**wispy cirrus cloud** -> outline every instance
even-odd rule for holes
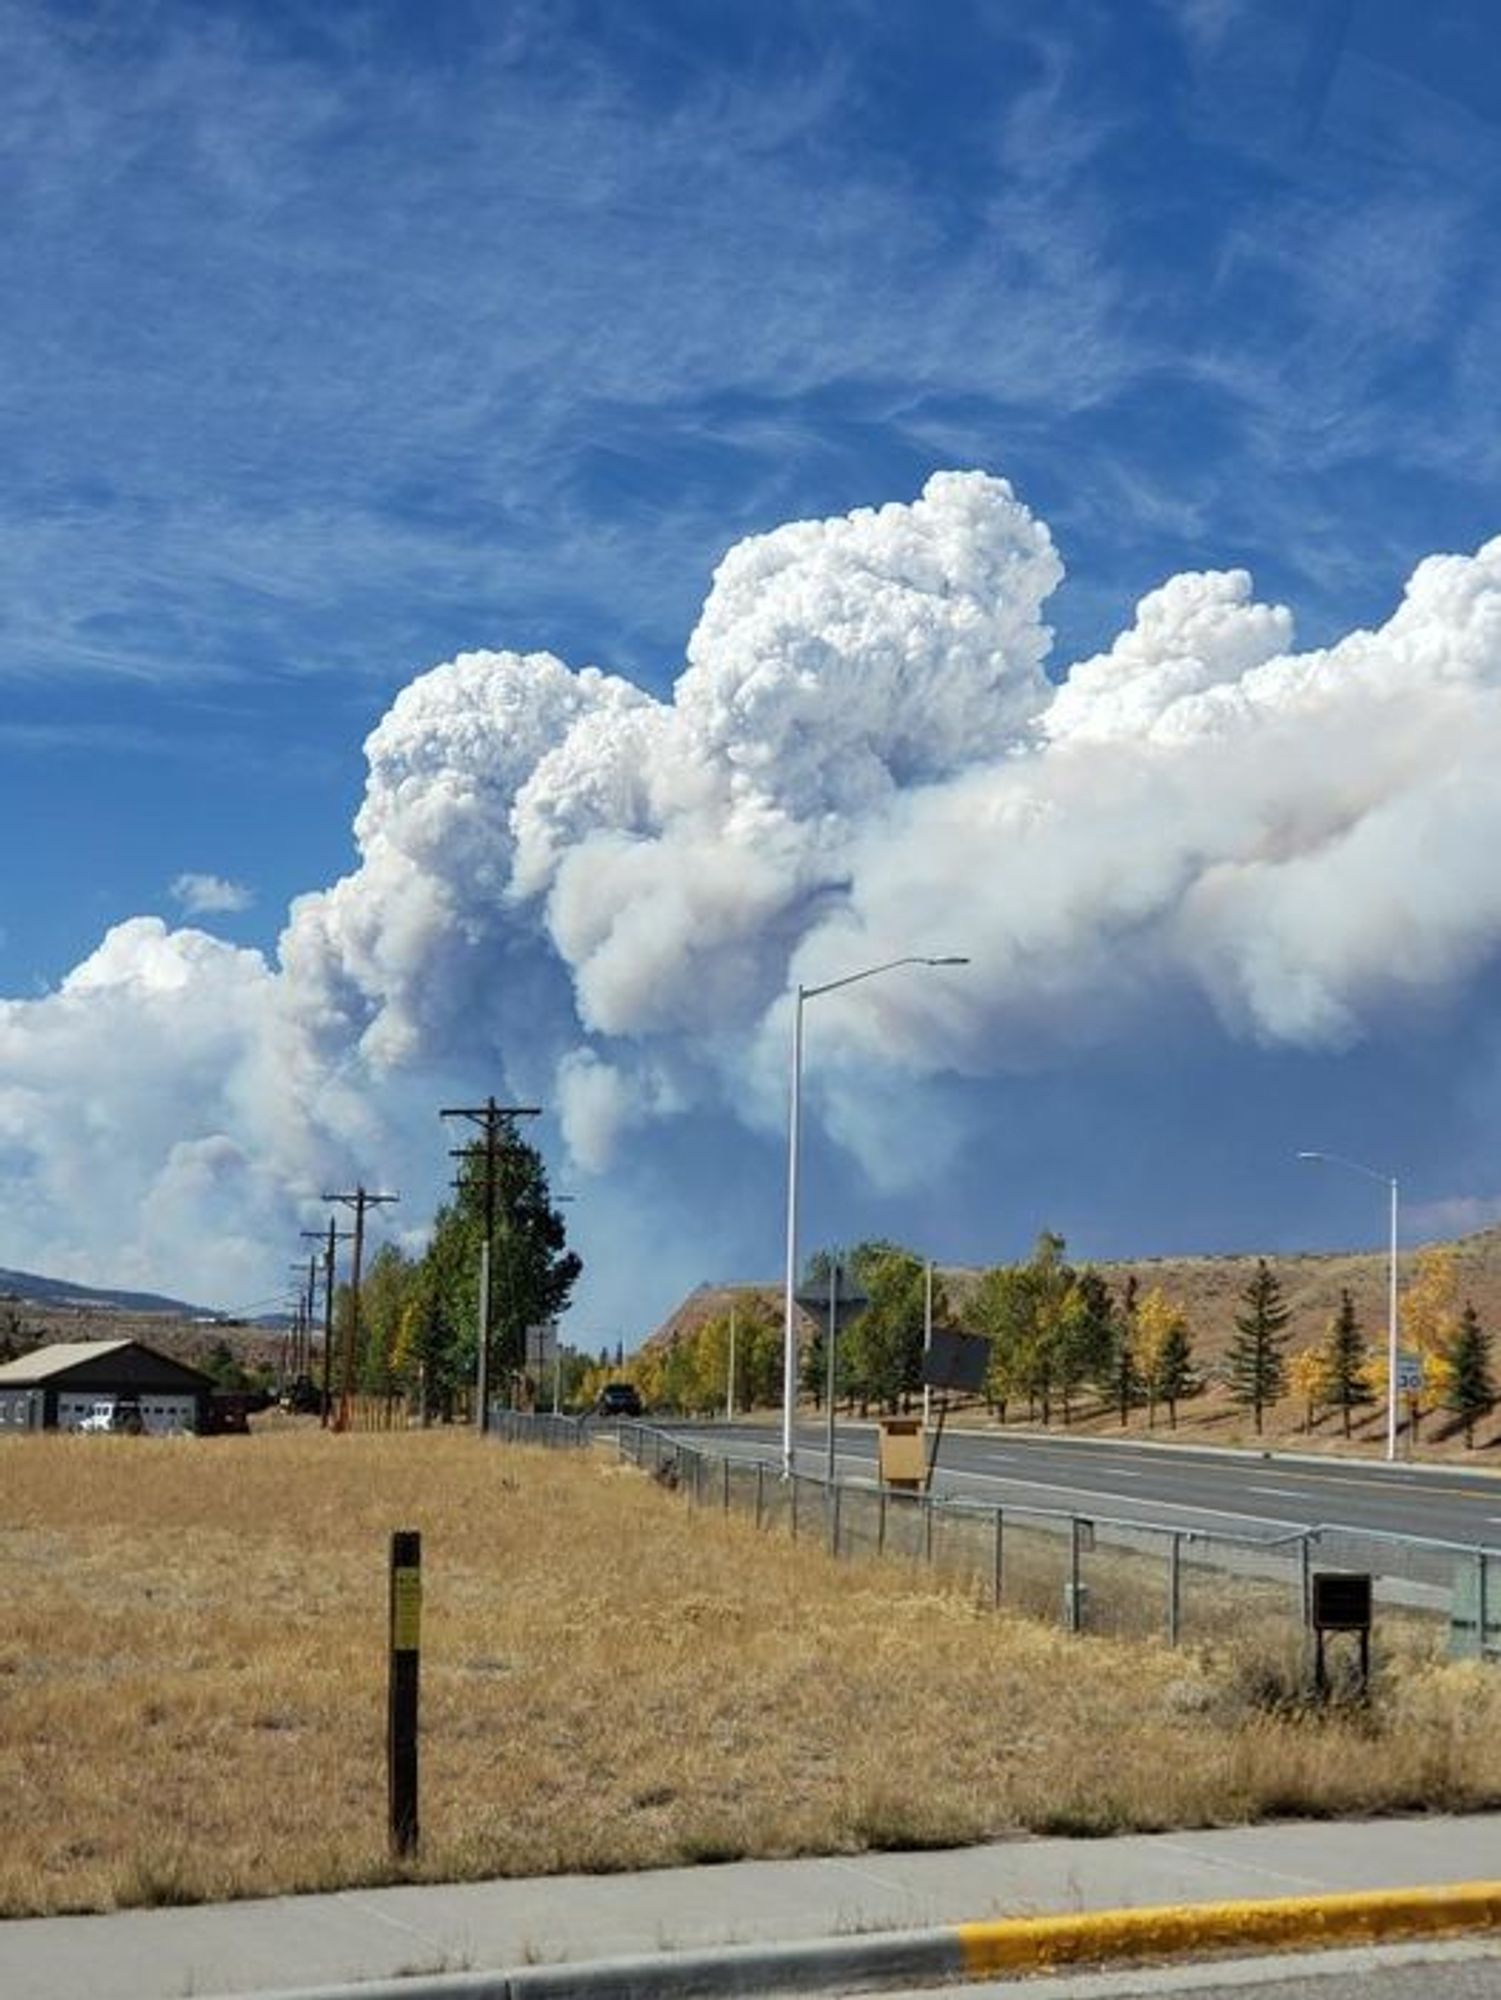
[[[634,601],[666,520],[687,533],[668,630],[683,629],[724,495],[762,488],[760,516],[729,520],[729,535],[797,509],[795,449],[817,438],[822,393],[837,383],[865,407],[867,433],[901,437],[891,398],[972,385],[1029,407],[1086,405],[1130,378],[1098,203],[1057,204],[1061,168],[1042,186],[995,157],[978,187],[938,205],[895,146],[872,148],[858,112],[871,88],[835,35],[808,28],[796,67],[770,53],[775,85],[655,27],[648,41],[526,32],[478,39],[457,69],[288,54],[267,30],[235,32],[167,7],[129,35],[65,33],[48,9],[14,4],[5,11],[29,59],[0,84],[18,218],[0,265],[15,303],[0,420],[16,499],[0,516],[0,557],[15,625],[0,670],[198,677],[270,664],[368,672],[386,578],[418,605],[408,642],[418,654],[447,597],[510,611],[545,548],[600,606]],[[771,396],[793,417],[794,454],[758,464],[734,437],[705,440],[717,402]],[[1026,48],[979,33],[995,64],[991,120],[999,136]],[[1045,132],[1078,130],[1052,76]],[[600,520],[625,521],[628,545],[600,543]]]

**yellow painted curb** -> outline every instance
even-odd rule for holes
[[[1041,1969],[1065,1963],[1160,1956],[1215,1949],[1273,1946],[1318,1946],[1385,1941],[1501,1925],[1501,1882],[1484,1882],[1415,1889],[1115,1910],[966,1924],[957,1927],[966,1977],[1017,1968]]]

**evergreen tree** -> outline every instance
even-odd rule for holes
[[[1402,1298],[1401,1321],[1404,1348],[1417,1355],[1422,1370],[1422,1387],[1405,1393],[1411,1443],[1417,1442],[1426,1399],[1448,1403],[1449,1356],[1460,1325],[1458,1269],[1453,1245],[1436,1245],[1419,1252]]]
[[[1106,1279],[1097,1271],[1087,1267],[1075,1273],[1060,1316],[1057,1349],[1057,1375],[1066,1426],[1071,1420],[1071,1394],[1087,1381],[1096,1381],[1109,1369],[1116,1338],[1116,1305]]]
[[[1111,1337],[1099,1385],[1118,1412],[1121,1427],[1126,1426],[1131,1408],[1140,1402],[1144,1388],[1137,1348],[1138,1333],[1137,1316],[1138,1280],[1134,1273],[1128,1275],[1119,1307],[1112,1314]]]
[[[1355,1309],[1351,1292],[1342,1288],[1339,1311],[1331,1325],[1324,1353],[1325,1372],[1323,1400],[1342,1411],[1344,1436],[1351,1435],[1351,1414],[1354,1407],[1373,1400],[1367,1374],[1368,1357],[1366,1341]]]
[[[545,1167],[538,1151],[521,1139],[512,1121],[505,1122],[496,1157],[490,1285],[491,1391],[525,1370],[527,1330],[563,1313],[583,1265],[567,1247],[562,1215],[550,1199]],[[485,1235],[487,1162],[485,1144],[477,1142],[463,1151],[455,1198],[439,1210],[423,1268],[437,1342],[445,1358],[447,1374],[460,1383],[474,1380],[477,1349],[480,1254]]]
[[[1490,1339],[1482,1328],[1473,1303],[1467,1301],[1449,1351],[1450,1370],[1447,1403],[1463,1423],[1467,1448],[1473,1448],[1475,1422],[1490,1411],[1495,1401],[1495,1391],[1490,1369]]]
[[[1171,1428],[1176,1428],[1176,1410],[1179,1401],[1197,1392],[1199,1385],[1193,1370],[1193,1340],[1186,1317],[1181,1312],[1176,1314],[1166,1330],[1155,1357],[1153,1391],[1155,1398],[1167,1403]]]
[[[1236,1335],[1229,1351],[1229,1379],[1233,1400],[1253,1411],[1256,1433],[1262,1433],[1264,1408],[1275,1403],[1284,1391],[1286,1376],[1285,1349],[1290,1312],[1283,1298],[1280,1282],[1265,1260],[1259,1258],[1256,1272],[1241,1293],[1245,1310],[1235,1316]]]

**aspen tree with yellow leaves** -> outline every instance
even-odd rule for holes
[[[1177,1402],[1198,1387],[1192,1373],[1192,1341],[1186,1316],[1181,1306],[1155,1286],[1142,1297],[1136,1307],[1135,1361],[1146,1390],[1149,1428],[1155,1427],[1156,1406],[1160,1400],[1168,1405],[1170,1426],[1176,1428]]]
[[[1295,1395],[1302,1401],[1304,1408],[1303,1429],[1311,1431],[1317,1423],[1317,1415],[1331,1400],[1331,1369],[1327,1350],[1322,1347],[1308,1347],[1299,1350],[1291,1356],[1288,1366],[1289,1381]]]
[[[1406,1352],[1416,1354],[1422,1365],[1422,1388],[1404,1394],[1411,1440],[1417,1441],[1421,1419],[1429,1410],[1446,1404],[1452,1372],[1450,1354],[1460,1323],[1460,1301],[1456,1254],[1451,1246],[1436,1245],[1418,1253],[1412,1278],[1402,1296],[1400,1317],[1401,1345]]]

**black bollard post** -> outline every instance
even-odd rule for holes
[[[394,1855],[404,1858],[416,1852],[419,1838],[418,1783],[418,1719],[421,1601],[421,1535],[415,1531],[396,1531],[391,1535],[389,1609],[388,1730],[388,1789],[390,1842]]]

